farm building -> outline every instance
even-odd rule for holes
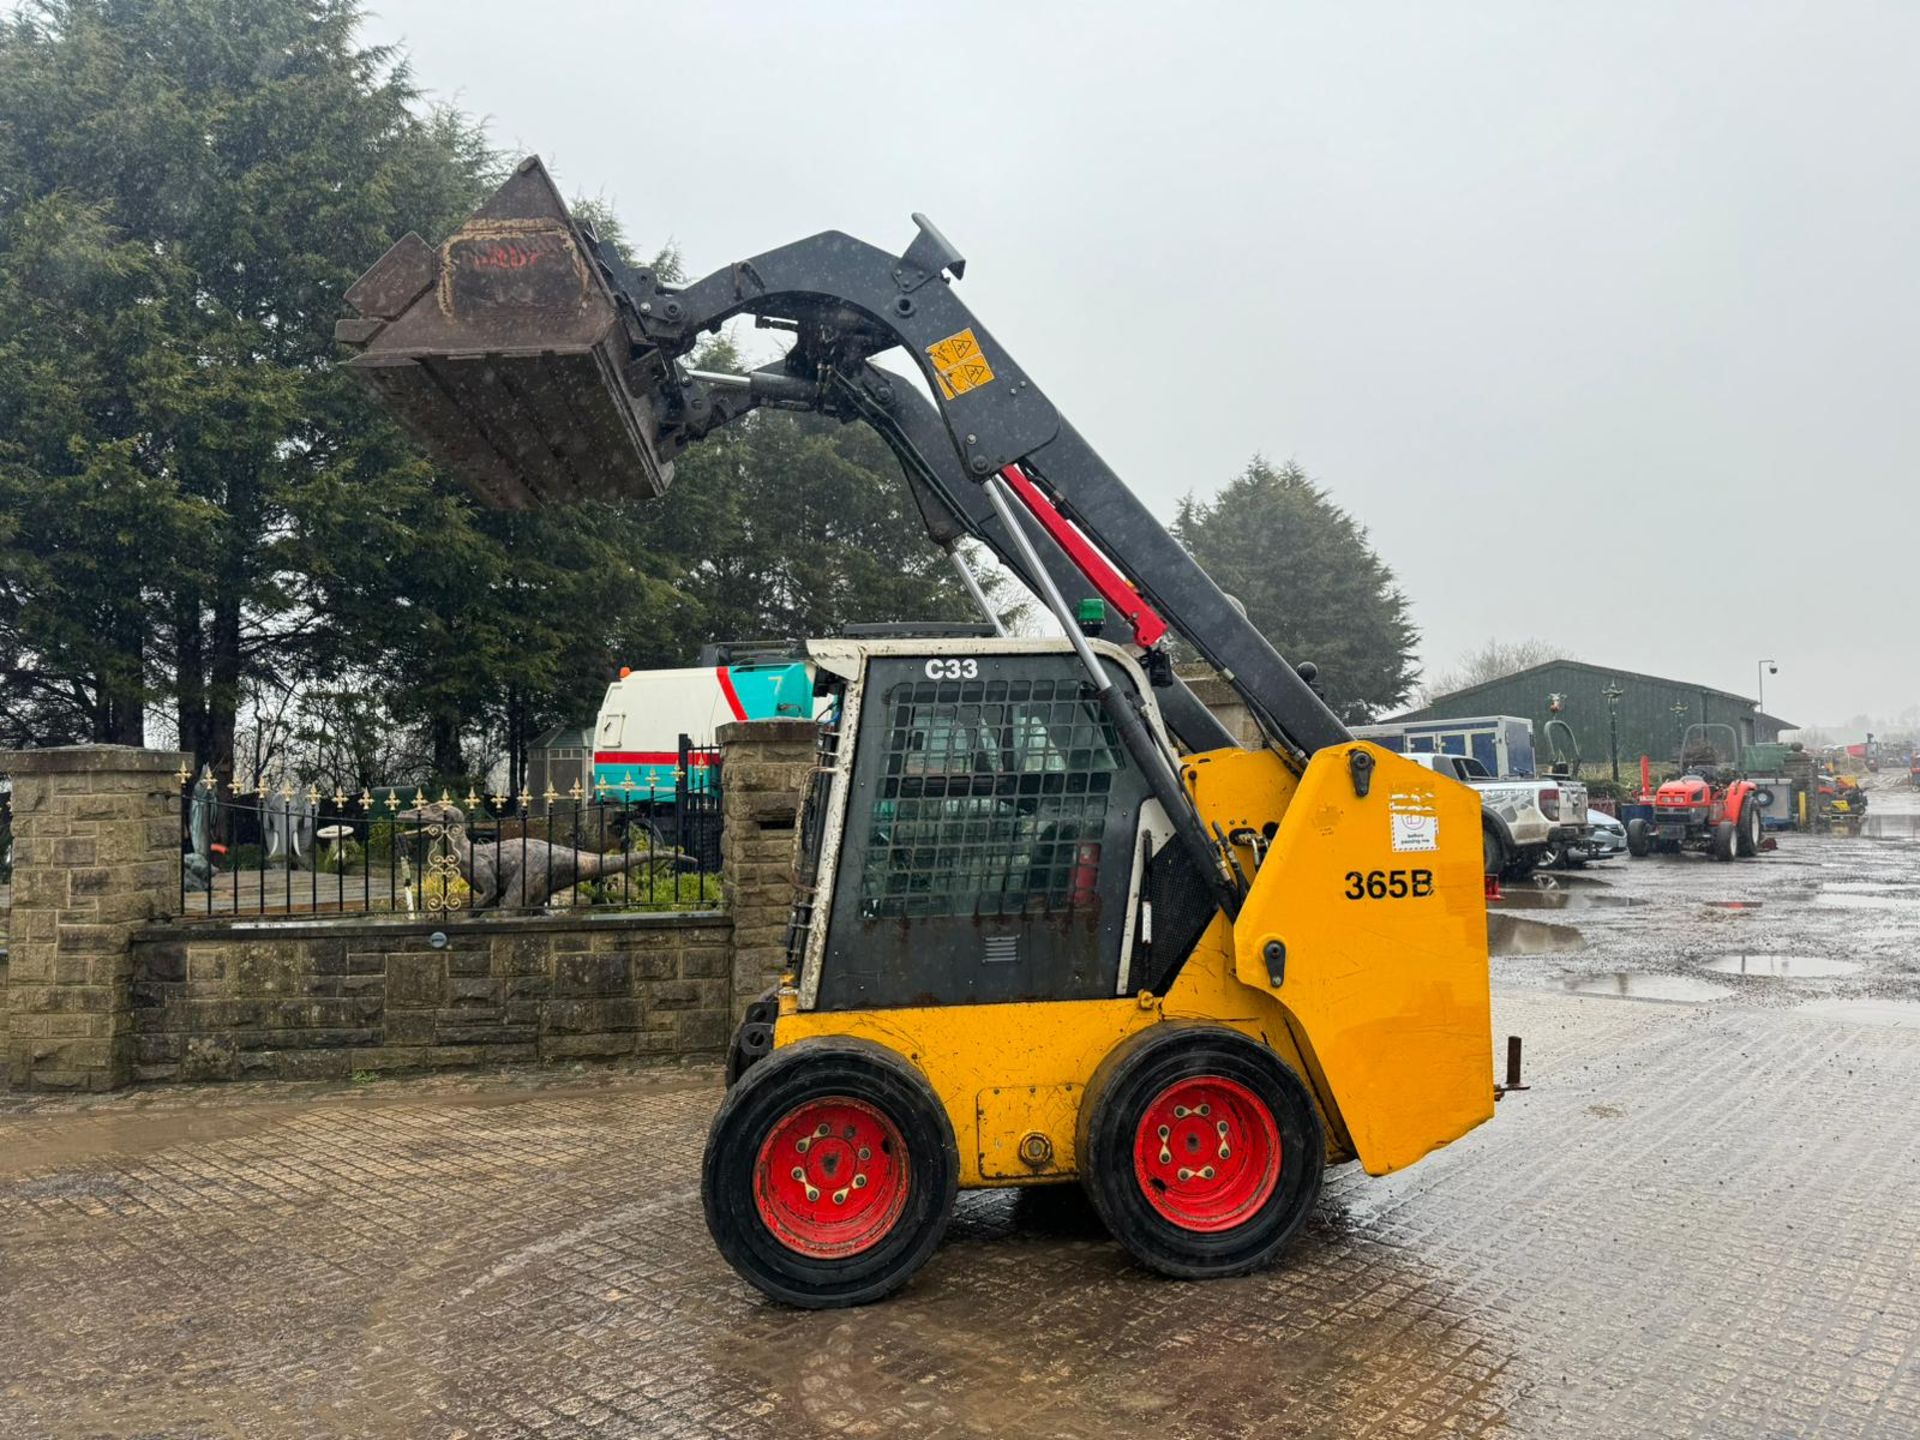
[[[1623,771],[1645,753],[1657,761],[1675,760],[1686,725],[1697,723],[1732,725],[1742,744],[1777,740],[1782,730],[1795,728],[1792,723],[1759,711],[1755,700],[1708,686],[1569,660],[1553,660],[1436,698],[1432,703],[1392,719],[1419,720],[1506,714],[1531,719],[1542,764],[1551,758],[1545,724],[1556,714],[1572,728],[1585,766],[1604,765],[1609,757],[1607,689],[1617,686],[1618,751]],[[1551,709],[1557,695],[1560,709]]]

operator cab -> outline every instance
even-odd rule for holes
[[[808,644],[818,687],[834,701],[822,738],[822,762],[802,820],[801,879],[815,899],[789,941],[803,1008],[828,1010],[1058,998],[1101,998],[1133,993],[1157,973],[1154,956],[1189,947],[1213,912],[1209,902],[1184,923],[1171,916],[1150,939],[1152,892],[1179,884],[1197,890],[1169,824],[1066,640],[969,637],[951,640],[834,638]],[[1154,736],[1169,742],[1139,663],[1118,646],[1094,640],[1092,648],[1120,685],[1142,699]]]

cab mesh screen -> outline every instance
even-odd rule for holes
[[[1115,732],[1099,712],[1087,684],[1070,680],[985,680],[912,681],[888,690],[884,762],[867,815],[861,897],[864,917],[1058,914],[1093,905],[1101,838],[1114,776],[1128,764]]]

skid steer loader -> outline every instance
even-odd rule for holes
[[[928,220],[900,255],[830,232],[756,255],[685,286],[630,264],[574,221],[539,161],[529,159],[459,231],[437,247],[409,234],[354,285],[338,335],[357,352],[350,363],[418,437],[495,505],[526,506],[663,492],[679,450],[764,405],[868,422],[892,446],[934,544],[980,540],[1046,603],[1063,635],[828,638],[809,647],[831,714],[801,821],[786,976],[740,1023],[701,1175],[706,1219],[724,1257],[768,1296],[812,1308],[868,1302],[902,1286],[937,1246],[961,1188],[1081,1183],[1113,1236],[1147,1266],[1181,1278],[1235,1275],[1273,1260],[1304,1224],[1328,1164],[1354,1159],[1375,1176],[1404,1167],[1490,1118],[1494,1104],[1479,801],[1470,789],[1351,736],[1301,672],[1287,663],[1115,476],[957,294],[966,261]],[[1265,738],[1243,749],[1173,673],[1164,636],[1172,626],[1235,687]],[[794,336],[783,358],[748,375],[702,373],[686,361],[700,337],[740,315]],[[1144,406],[1205,404],[1179,366],[1115,373]],[[872,363],[895,349],[917,368],[925,389]]]

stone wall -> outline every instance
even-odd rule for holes
[[[740,1006],[781,974],[801,795],[814,765],[818,728],[802,720],[721,726],[725,818],[722,877],[729,913],[619,915],[580,911],[434,922],[390,919],[169,919],[180,898],[180,755],[108,746],[0,754],[14,781],[15,865],[12,912],[0,920],[12,964],[0,959],[0,1073],[13,1087],[109,1089],[135,1079],[327,1078],[374,1070],[595,1059],[712,1061],[722,1057]]]
[[[17,1088],[106,1090],[127,1083],[135,1049],[129,989],[132,936],[148,921],[167,912],[179,890],[179,754],[113,746],[90,746],[14,752],[0,757],[13,782],[14,868],[4,1035],[9,1083]]]
[[[662,1062],[719,1060],[731,1033],[730,924],[722,915],[664,915],[448,921],[437,932],[412,922],[228,924],[200,922],[149,928],[132,947],[130,999],[132,1076],[140,1080],[337,1079],[362,1071],[593,1059]]]

